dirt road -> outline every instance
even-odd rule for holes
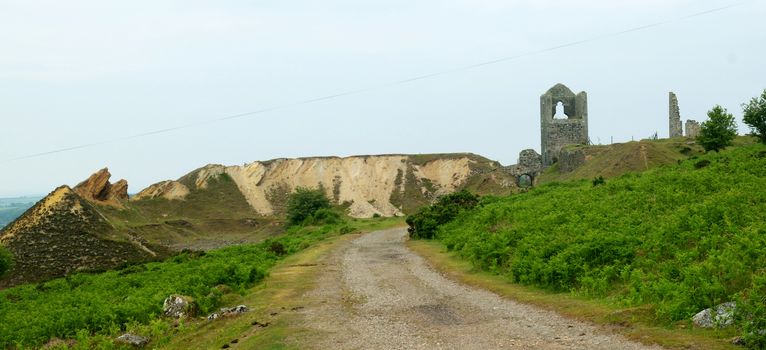
[[[407,233],[403,228],[370,233],[352,241],[327,258],[316,289],[306,295],[307,306],[302,311],[309,336],[301,340],[301,347],[319,349],[598,349],[658,349],[631,342],[621,337],[604,333],[593,326],[561,317],[554,313],[504,299],[490,292],[459,284],[444,277],[427,266],[423,259],[408,250],[403,243]]]

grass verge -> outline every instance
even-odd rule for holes
[[[557,293],[512,283],[502,276],[474,269],[470,262],[457,257],[455,253],[448,252],[445,246],[438,241],[412,240],[407,242],[408,247],[423,257],[437,270],[454,280],[473,286],[489,290],[501,296],[523,303],[533,305],[556,312],[567,317],[591,323],[602,327],[605,331],[620,334],[630,339],[646,344],[656,344],[669,349],[742,349],[740,347],[730,344],[729,340],[737,334],[736,330],[706,330],[693,328],[688,322],[680,322],[670,326],[658,326],[653,324],[654,314],[650,309],[641,307],[633,308],[625,308],[602,301],[588,299],[569,293]]]

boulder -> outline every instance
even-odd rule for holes
[[[190,297],[179,295],[171,295],[165,299],[163,303],[163,315],[169,317],[177,319],[192,317],[196,315],[197,308],[194,299]]]
[[[225,317],[229,317],[238,315],[249,311],[248,307],[244,305],[239,305],[232,308],[221,308],[218,312],[214,312],[206,318],[210,321]]]
[[[734,314],[736,307],[736,302],[728,302],[716,306],[716,307],[703,310],[693,316],[692,320],[697,327],[706,328],[711,328],[715,327],[722,328],[732,325],[734,320]]]
[[[141,336],[129,333],[126,333],[115,339],[117,343],[129,345],[135,347],[144,347],[149,343],[150,339],[146,337]]]

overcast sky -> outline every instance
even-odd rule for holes
[[[46,193],[61,184],[74,185],[98,169],[108,165],[115,179],[127,178],[132,193],[160,180],[176,178],[207,163],[235,164],[284,157],[394,153],[473,152],[507,164],[515,163],[522,148],[540,149],[539,96],[557,82],[589,94],[590,138],[597,144],[645,138],[656,132],[667,138],[668,91],[677,93],[683,119],[704,120],[706,111],[720,103],[741,120],[741,104],[766,89],[766,1],[752,0],[735,7],[698,16],[687,16],[733,4],[738,0],[507,0],[426,0],[138,1],[0,1],[0,197]],[[9,160],[32,154],[102,142],[365,88],[370,91],[204,125],[21,160]],[[579,44],[403,84],[388,83],[510,56],[521,55],[584,40]],[[655,23],[665,24],[617,35],[611,34]]]

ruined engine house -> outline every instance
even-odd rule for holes
[[[587,95],[584,91],[575,95],[569,88],[562,84],[556,84],[541,96],[541,136],[542,166],[547,167],[558,161],[561,148],[573,144],[588,144]]]

